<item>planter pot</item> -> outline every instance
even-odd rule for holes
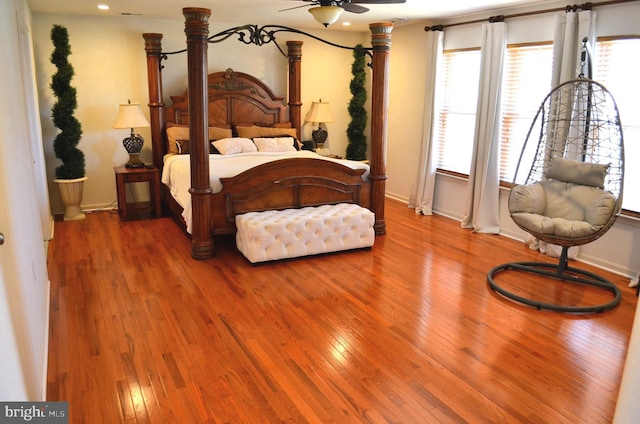
[[[85,219],[85,215],[80,206],[83,195],[83,183],[88,179],[87,176],[75,179],[55,179],[54,182],[58,183],[62,199],[65,206],[64,220],[67,221]]]

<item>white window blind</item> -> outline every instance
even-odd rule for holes
[[[640,38],[620,38],[618,39],[605,39],[597,42],[594,63],[594,79],[604,85],[612,93],[617,105],[623,130],[625,150],[625,172],[622,208],[634,212],[640,212],[640,191],[635,185],[640,179],[640,86],[637,73],[640,66]]]
[[[438,118],[438,130],[435,145],[437,153],[437,168],[468,175],[470,167],[472,152],[479,82],[480,62],[480,49],[469,50],[451,51],[444,52],[442,66],[439,70],[444,74],[438,79],[444,83],[439,96],[441,100]]]
[[[542,102],[551,89],[552,56],[553,48],[552,44],[547,44],[509,46],[506,53],[501,98],[501,130],[500,153],[500,180],[506,182],[512,182],[521,152],[532,122]]]

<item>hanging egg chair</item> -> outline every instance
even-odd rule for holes
[[[532,123],[518,163],[508,203],[509,213],[516,225],[540,241],[562,247],[558,264],[543,262],[512,262],[497,266],[490,271],[487,278],[491,289],[514,301],[541,309],[574,313],[602,312],[613,308],[619,304],[621,297],[620,289],[610,281],[594,273],[569,266],[568,248],[593,242],[609,230],[621,212],[624,174],[624,156],[623,135],[617,107],[613,95],[601,84],[581,75],[577,79],[565,82],[556,87],[545,97]],[[610,300],[598,305],[560,304],[537,300],[535,295],[519,293],[504,288],[495,280],[498,274],[515,271],[532,274],[553,280],[590,286],[610,293]]]

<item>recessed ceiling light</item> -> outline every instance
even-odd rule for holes
[[[342,25],[345,26],[351,26],[351,22],[343,22]]]
[[[103,10],[108,10],[111,8],[108,5],[104,4],[100,4],[96,7],[98,7],[98,9]]]
[[[394,25],[396,27],[402,26],[408,22],[410,20],[407,18],[394,18],[396,19],[391,19],[391,21]]]

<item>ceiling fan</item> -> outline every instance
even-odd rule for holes
[[[359,4],[399,4],[406,3],[406,0],[300,0],[312,4],[310,5],[303,5],[281,10],[280,11],[285,11],[313,5],[309,10],[317,21],[326,27],[331,24],[337,21],[343,11],[360,14],[369,11],[369,9]]]

